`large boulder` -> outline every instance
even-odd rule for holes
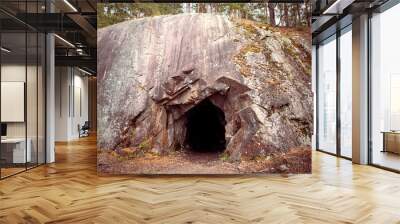
[[[209,14],[181,14],[176,15],[152,17],[127,21],[98,30],[98,113],[99,121],[98,146],[100,150],[120,150],[127,147],[140,147],[145,144],[153,152],[163,154],[187,147],[185,141],[188,111],[206,99],[222,110],[225,117],[225,124],[226,153],[231,160],[245,159],[251,157],[286,151],[291,148],[310,145],[313,117],[311,83],[311,42],[309,33],[286,28],[277,28],[246,20],[231,20],[227,17]]]

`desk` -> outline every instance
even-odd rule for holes
[[[383,151],[381,152],[390,152],[400,154],[400,131],[388,131],[384,132],[380,132],[383,133]]]
[[[20,163],[31,162],[31,145],[32,143],[30,138],[27,138],[27,142],[26,153],[25,150],[25,138],[8,138],[4,139],[1,139],[1,147],[2,152],[1,153],[2,159],[6,159],[6,163],[15,163],[13,164]]]

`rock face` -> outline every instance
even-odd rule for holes
[[[98,147],[102,150],[114,150],[118,152],[125,147],[138,147],[142,149],[145,144],[153,153],[164,154],[180,149],[187,149],[192,147],[188,141],[189,111],[205,101],[210,102],[224,113],[212,122],[220,122],[225,128],[224,151],[232,161],[279,152],[284,152],[291,148],[310,145],[313,115],[312,106],[311,77],[311,38],[308,33],[287,29],[281,29],[245,20],[231,21],[227,17],[208,14],[181,14],[177,15],[154,17],[128,21],[98,30],[98,114],[99,120]]]

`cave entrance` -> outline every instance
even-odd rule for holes
[[[191,151],[198,152],[220,152],[224,150],[226,146],[225,133],[225,124],[226,124],[224,112],[218,107],[213,104],[209,99],[205,99],[198,104],[187,112],[186,121],[186,137],[185,142]]]

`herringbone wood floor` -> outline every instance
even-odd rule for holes
[[[0,223],[173,223],[374,223],[400,223],[400,175],[368,166],[352,165],[350,161],[336,158],[316,151],[313,155],[313,175],[295,175],[287,177],[277,175],[269,176],[232,176],[228,177],[198,176],[174,177],[170,176],[148,177],[127,176],[99,177],[96,172],[96,148],[95,137],[65,144],[57,144],[57,160],[55,164],[40,167],[10,178],[0,181]]]

